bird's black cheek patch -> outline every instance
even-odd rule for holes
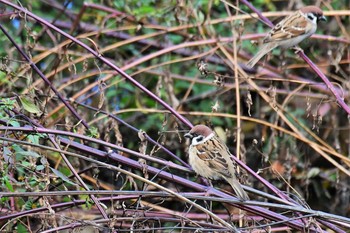
[[[202,141],[203,139],[203,137],[201,135],[199,138],[198,136],[195,140],[198,142]]]

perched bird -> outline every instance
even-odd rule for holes
[[[225,143],[220,140],[210,128],[204,125],[195,125],[189,132],[184,136],[191,139],[191,144],[189,148],[189,162],[195,172],[204,177],[215,180],[221,179],[225,179],[231,186],[236,193],[239,199],[243,201],[250,200],[248,196],[237,179],[238,173],[237,169],[237,165],[230,157],[231,155]]]
[[[305,39],[309,37],[314,34],[317,28],[317,24],[320,20],[327,21],[322,11],[319,7],[315,6],[306,6],[288,16],[281,21],[273,28],[271,30],[264,39],[263,42],[264,44],[257,54],[250,60],[248,61],[247,66],[251,68],[266,54],[278,46],[284,49],[295,46]]]

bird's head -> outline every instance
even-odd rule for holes
[[[191,139],[191,141],[192,145],[196,145],[204,142],[214,136],[214,134],[212,130],[208,127],[204,125],[195,125],[190,131],[184,135],[185,137]]]
[[[301,12],[310,20],[315,24],[320,21],[326,21],[326,17],[323,14],[323,12],[319,7],[315,6],[311,5],[313,6],[307,6],[300,9]]]

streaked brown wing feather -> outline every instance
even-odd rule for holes
[[[299,11],[296,13],[291,15],[285,19],[283,20],[274,27],[264,39],[263,43],[267,43],[273,41],[280,41],[285,40],[299,36],[303,34],[305,34],[305,27],[306,29],[308,25],[308,22],[304,20],[300,20],[302,19]]]
[[[222,154],[223,153],[228,153],[228,149],[227,148],[223,143],[219,143],[215,140],[211,139],[202,144],[198,145],[197,146],[197,155],[201,160],[205,161],[208,166],[218,172],[225,177],[230,177],[232,176],[229,171],[228,166],[226,159]]]

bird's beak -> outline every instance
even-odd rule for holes
[[[192,139],[191,138],[193,137],[192,134],[188,133],[187,132],[184,136],[184,137]]]
[[[318,18],[320,19],[318,20],[325,21],[326,23],[327,19],[325,16],[322,16]]]

